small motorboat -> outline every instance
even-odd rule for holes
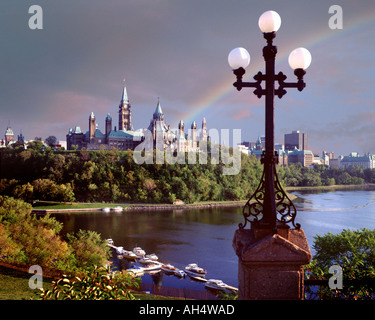
[[[104,207],[106,208],[102,208],[101,211],[106,212],[110,212],[111,209],[108,207]]]
[[[210,279],[205,283],[205,287],[210,288],[208,289],[221,290],[225,290],[227,286],[222,280]]]
[[[123,211],[123,207],[119,206],[112,208],[113,211],[118,212],[122,212]]]
[[[193,263],[192,264],[188,264],[185,268],[186,273],[190,276],[195,277],[202,277],[202,278],[206,276],[207,271],[197,265],[198,264]]]
[[[133,273],[134,276],[140,276],[144,274],[145,268],[140,267],[136,266],[130,266],[132,267],[126,270],[127,271]]]
[[[143,256],[141,257],[145,256],[145,251],[140,247],[135,247],[133,250],[134,253],[139,256]]]
[[[126,259],[134,260],[140,257],[138,256],[133,252],[131,251],[124,250],[123,255],[123,257],[128,258]]]
[[[180,270],[178,269],[172,265],[170,264],[164,264],[166,265],[162,265],[161,268],[164,272],[169,273],[175,273],[173,272]]]
[[[146,272],[159,270],[161,269],[161,265],[160,264],[152,263],[147,266],[148,267],[143,268]]]
[[[149,254],[145,256],[146,258],[156,261],[158,260],[158,256],[156,254],[152,253],[153,254]]]
[[[120,247],[116,247],[116,253],[120,255],[123,255],[125,251],[121,245]]]
[[[186,273],[185,271],[179,269],[175,271],[174,270],[174,275],[178,277],[185,278],[187,274]]]
[[[154,262],[154,261],[146,257],[141,258],[139,261],[141,264],[147,265],[155,263]]]
[[[113,245],[114,243],[113,239],[109,238],[111,239],[108,239],[106,240],[108,244],[109,244]]]

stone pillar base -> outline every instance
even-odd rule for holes
[[[238,275],[239,283],[239,300],[255,300],[260,299],[267,300],[304,299],[304,278],[303,265],[308,264],[312,258],[305,234],[303,230],[278,229],[277,234],[272,234],[271,230],[259,229],[240,229],[235,232],[233,243],[233,247],[239,259]]]

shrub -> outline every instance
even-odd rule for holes
[[[72,233],[70,233],[66,236],[69,244],[74,252],[74,254],[77,260],[77,267],[82,268],[89,268],[94,265],[102,266],[106,263],[110,256],[110,250],[106,243],[106,241],[101,239],[100,234],[94,231],[79,230],[76,236]]]
[[[50,290],[40,289],[39,298],[43,300],[121,300],[134,300],[135,298],[130,291],[131,288],[138,288],[139,284],[137,280],[132,278],[129,274],[123,271],[114,273],[107,268],[96,268],[91,273],[80,277],[76,276],[70,279],[65,275],[58,280],[52,282],[52,289]]]

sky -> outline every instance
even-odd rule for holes
[[[132,122],[135,129],[147,128],[159,98],[167,123],[176,128],[181,119],[188,128],[194,120],[200,128],[203,116],[207,121],[207,128],[241,130],[242,141],[254,141],[265,133],[264,97],[259,100],[248,87],[239,92],[232,85],[235,78],[227,62],[228,53],[235,47],[245,47],[250,53],[251,61],[244,77],[249,82],[258,71],[265,72],[262,51],[265,41],[258,25],[259,15],[268,10],[277,11],[281,18],[281,26],[274,41],[278,48],[276,60],[276,73],[281,71],[288,76],[287,81],[297,81],[287,61],[289,53],[297,47],[306,47],[312,54],[312,63],[305,76],[306,88],[301,92],[291,87],[282,99],[275,97],[275,142],[284,143],[284,134],[297,130],[308,134],[308,148],[319,155],[323,150],[344,156],[352,152],[375,154],[375,133],[374,52],[375,4],[374,0],[343,1],[309,0],[188,0],[66,0],[62,1],[40,0],[0,0],[0,132],[1,138],[10,124],[16,136],[22,132],[26,140],[53,135],[64,141],[69,128],[79,126],[86,133],[90,114],[94,112],[100,129],[104,132],[104,121],[107,113],[112,114],[113,124],[118,126],[118,111],[124,79],[132,109]],[[43,11],[43,29],[29,29],[29,19],[33,17],[29,12],[30,5],[39,5]],[[330,29],[329,22],[334,14],[328,12],[331,5],[338,5],[342,7],[343,29]]]

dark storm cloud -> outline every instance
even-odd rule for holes
[[[120,102],[122,81],[125,77],[129,95],[133,108],[133,121],[136,128],[147,127],[159,97],[169,123],[173,126],[190,114],[198,112],[202,101],[211,102],[206,98],[227,82],[229,91],[232,86],[233,76],[226,62],[228,53],[233,47],[245,46],[252,56],[248,74],[254,74],[262,64],[261,49],[265,43],[257,25],[259,15],[266,10],[277,10],[282,18],[282,25],[276,40],[281,54],[298,46],[310,46],[309,40],[317,33],[328,33],[329,5],[326,1],[265,1],[258,3],[242,0],[225,1],[221,0],[193,1],[171,0],[74,0],[56,1],[38,0],[34,3],[43,7],[44,30],[29,30],[28,25],[30,1],[2,0],[0,6],[0,39],[2,46],[0,54],[0,132],[5,130],[9,120],[16,132],[22,129],[27,139],[54,134],[63,140],[69,128],[78,125],[86,131],[89,112],[94,111],[101,125],[107,112],[116,118],[117,106]],[[300,129],[296,126],[319,129],[312,122],[323,128],[332,124],[331,118],[339,104],[348,119],[353,112],[353,106],[345,103],[357,99],[370,101],[372,92],[367,85],[362,85],[363,79],[370,83],[373,78],[366,70],[373,65],[364,62],[372,56],[367,52],[374,47],[366,42],[366,49],[355,55],[355,49],[359,50],[366,39],[356,32],[339,39],[334,35],[329,43],[316,43],[310,48],[313,54],[313,63],[307,74],[308,88],[302,93],[288,92],[288,99],[277,101],[280,128],[291,130]],[[249,97],[251,93],[238,95],[235,89],[204,112],[210,127],[242,128],[247,140],[255,140],[258,134],[263,134],[259,106],[264,104]],[[355,19],[374,9],[372,2],[362,0],[359,6],[343,0],[344,25]],[[277,65],[290,74],[285,55]],[[327,111],[327,119],[320,119],[322,110]],[[355,76],[352,84],[344,79],[349,76]]]

